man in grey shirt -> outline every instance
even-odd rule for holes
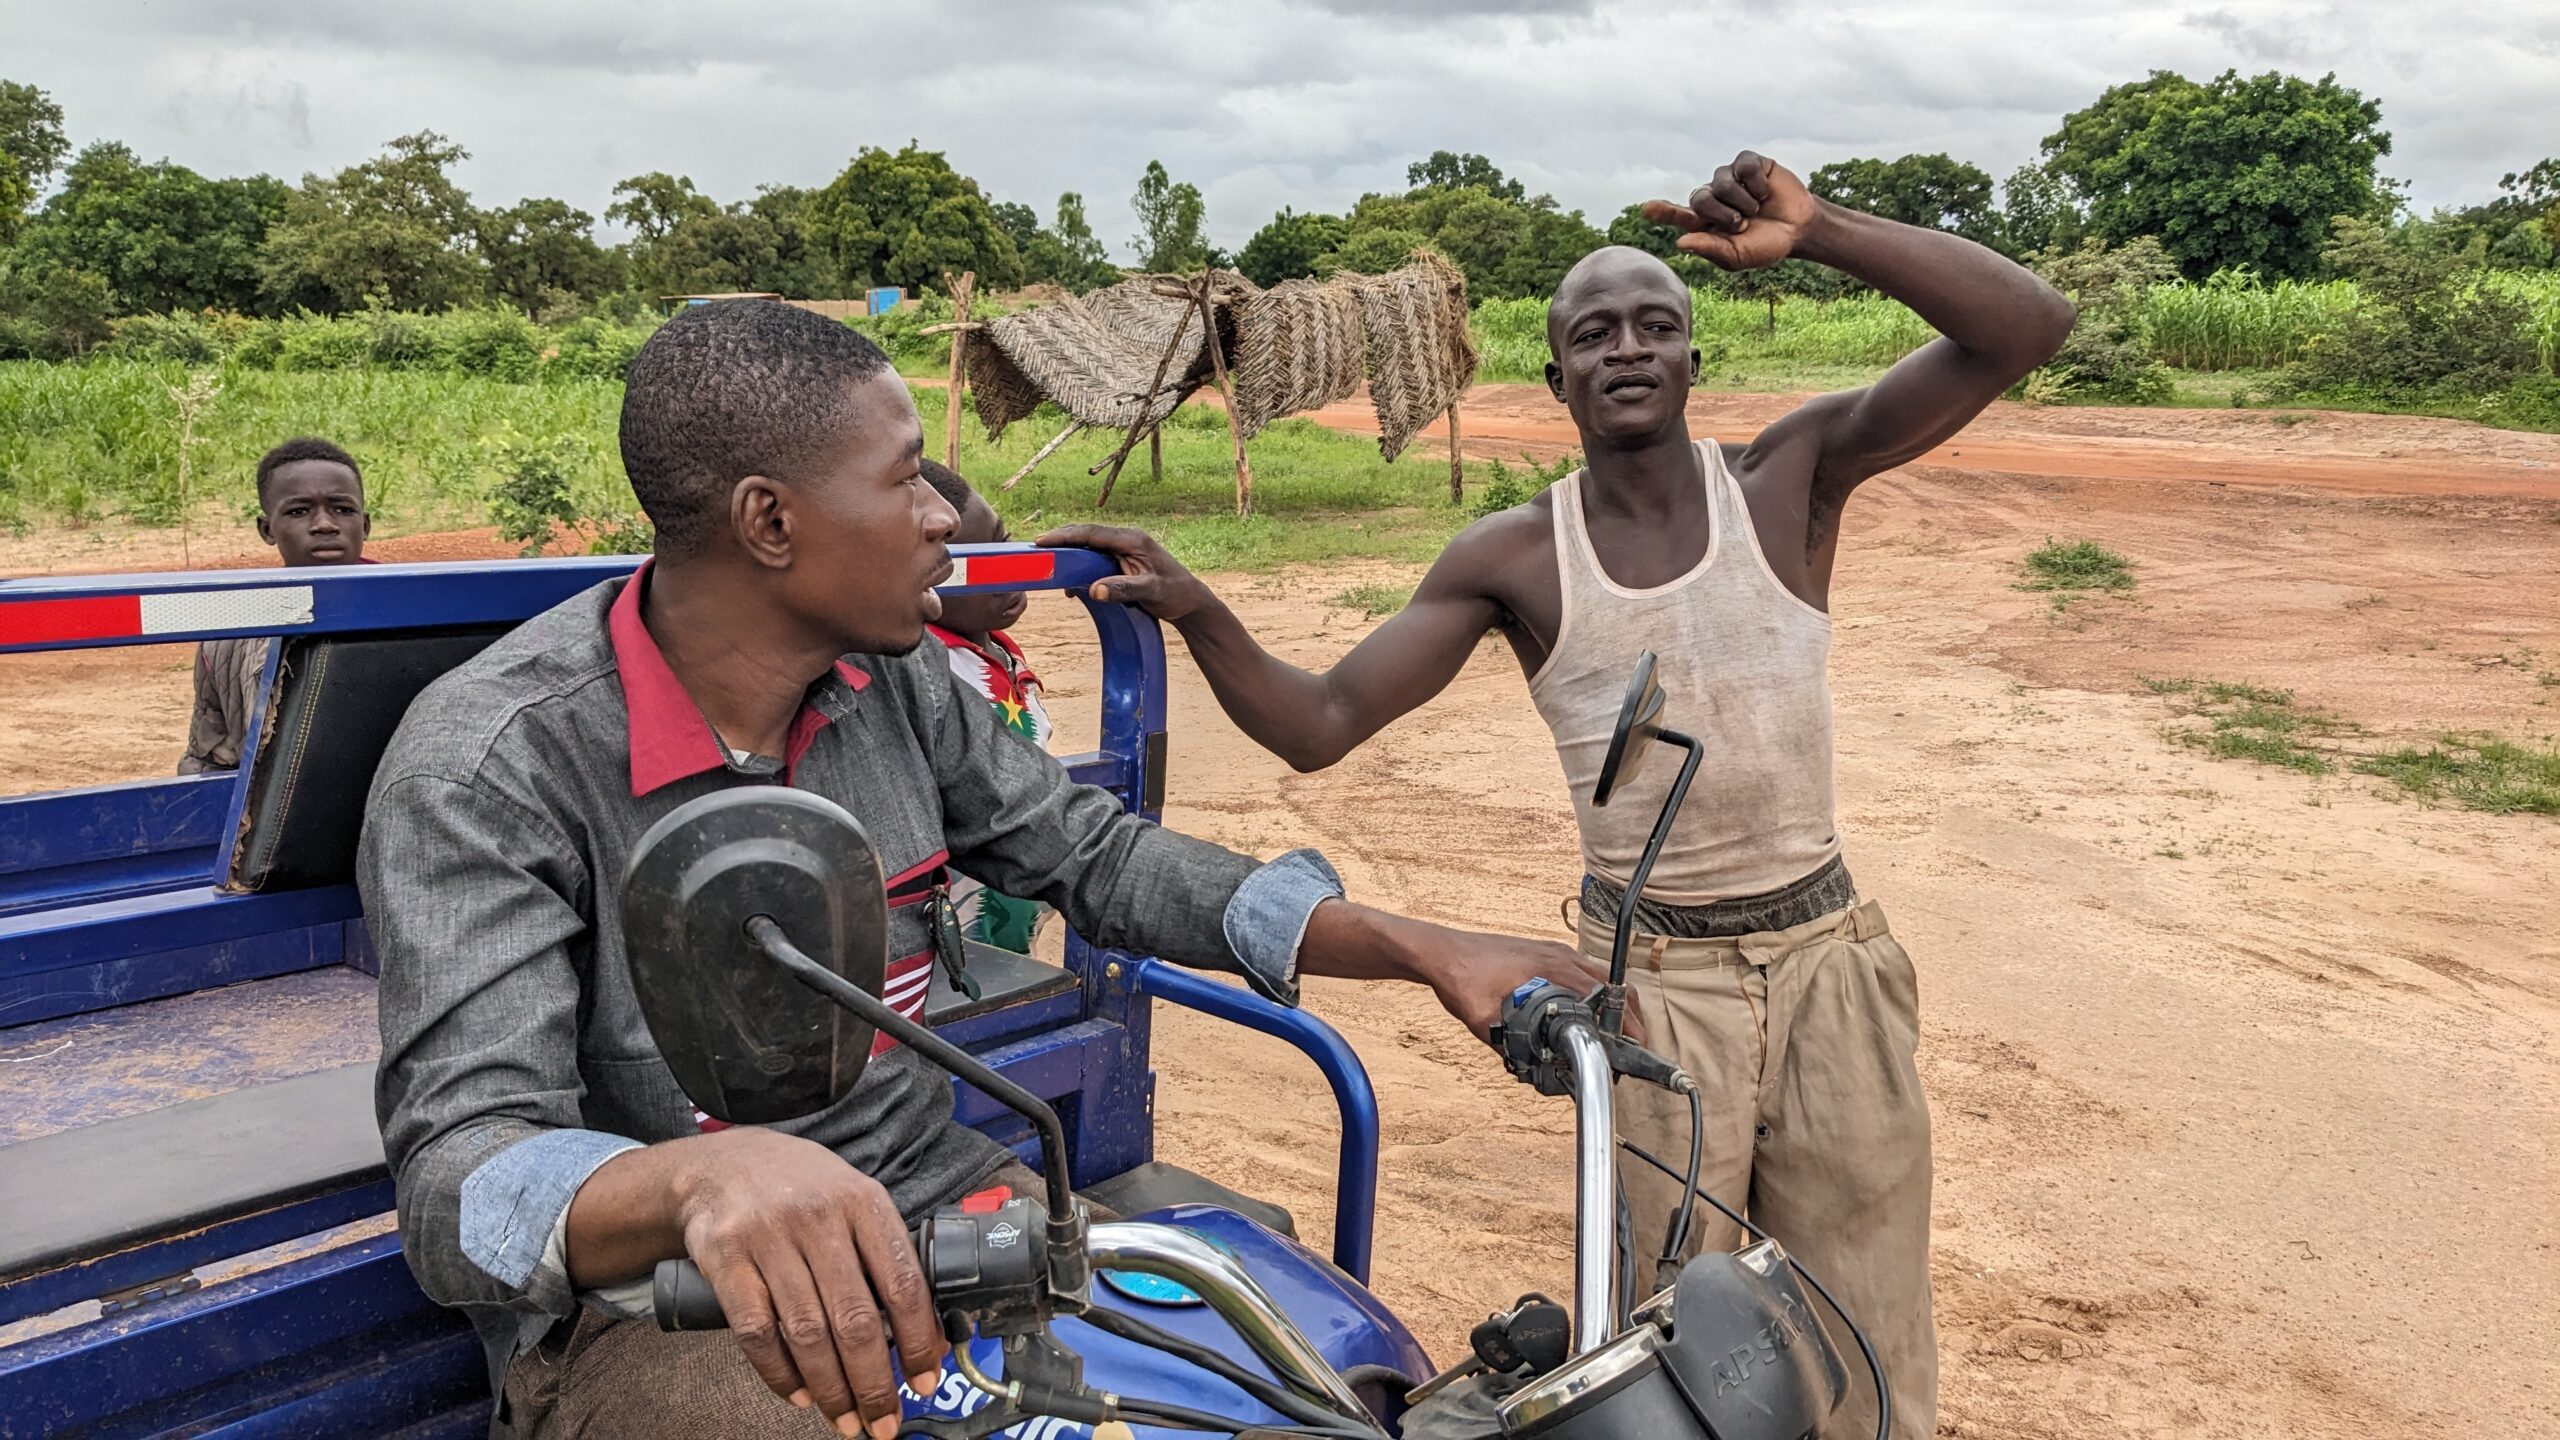
[[[420,695],[383,758],[369,801],[358,872],[381,969],[379,1108],[409,1262],[429,1295],[472,1314],[517,1433],[713,1435],[893,1434],[899,1409],[890,1346],[925,1391],[947,1350],[908,1241],[908,1222],[996,1172],[1006,1152],[953,1122],[948,1079],[900,1048],[878,1055],[854,1091],[829,1111],[780,1126],[723,1128],[703,1122],[653,1045],[633,995],[614,891],[636,837],[681,803],[724,786],[786,783],[838,801],[864,821],[898,893],[929,890],[945,867],[1056,907],[1088,938],[1238,974],[1267,998],[1292,1002],[1300,973],[1420,981],[1481,1035],[1513,987],[1541,974],[1586,987],[1593,975],[1565,946],[1450,931],[1348,904],[1331,869],[1310,850],[1264,864],[1146,823],[1011,734],[919,644],[938,609],[954,512],[920,476],[922,431],[908,390],[870,341],[842,325],[769,301],[690,309],[655,335],[632,364],[621,423],[623,463],[658,535],[653,561],[528,622]],[[700,1264],[736,1328],[724,1335],[664,1335],[633,1315],[628,1289],[660,1260],[686,1255]],[[922,904],[894,907],[889,1001],[920,1011],[932,963]]]

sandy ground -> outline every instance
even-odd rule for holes
[[[2137,681],[2178,674],[2282,685],[2394,738],[2468,727],[2539,736],[2559,727],[2560,548],[2560,439],[2392,417],[2000,408],[1940,453],[1870,485],[1851,508],[1835,597],[1840,813],[1852,865],[1918,959],[1937,1144],[1937,1277],[1944,1370],[1941,1434],[1964,1437],[2537,1436],[2560,1433],[2560,1057],[2560,824],[2419,807],[2352,779],[2317,780],[2208,758],[2163,740],[2167,711]],[[1573,832],[1552,753],[1511,658],[1490,642],[1447,694],[1327,773],[1296,777],[1229,726],[1176,648],[1171,822],[1256,852],[1321,844],[1363,899],[1458,924],[1550,935],[1575,876]],[[1569,1113],[1518,1089],[1421,994],[1316,982],[1308,1001],[1359,1045],[1387,1117],[1377,1286],[1444,1358],[1488,1309],[1569,1282]],[[1313,1069],[1279,1045],[1173,1011],[1158,1023],[1163,1154],[1293,1205],[1315,1239],[1328,1233],[1335,1124]],[[174,760],[187,696],[184,654],[132,651],[0,661],[0,791],[162,773]],[[1320,663],[1368,628],[1326,597],[1407,569],[1360,565],[1226,582],[1248,624],[1287,655]],[[2010,588],[2016,558],[2050,536],[2100,539],[2137,561],[2138,591],[2063,613]],[[1095,664],[1078,609],[1044,600],[1017,631],[1055,688],[1066,742],[1090,739]],[[1465,411],[1470,454],[1559,453],[1558,410],[1528,387],[1480,387]],[[0,572],[176,563],[175,546],[142,541],[0,541]],[[1700,397],[1700,429],[1737,438],[1785,409],[1783,397]],[[488,548],[486,534],[411,541],[438,555]]]

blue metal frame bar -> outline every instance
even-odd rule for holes
[[[596,584],[632,573],[642,557],[608,556],[515,560],[36,578],[0,581],[0,627],[13,603],[188,595],[290,586],[310,588],[313,598],[311,618],[296,624],[235,626],[77,639],[0,642],[0,654],[187,642],[234,637],[368,632],[518,623]],[[1039,581],[941,587],[946,594],[961,595],[1056,589],[1084,593],[1094,581],[1119,573],[1117,563],[1095,552],[1010,544],[951,546],[954,558],[1032,554],[1055,556],[1054,574]]]
[[[198,858],[216,844],[224,803],[235,782],[231,774],[148,779],[0,800],[0,912],[59,903],[70,898],[98,898],[101,882],[125,889],[139,888],[161,873],[176,881],[208,871]]]
[[[385,1173],[344,1188],[310,1196],[267,1210],[0,1284],[0,1325],[6,1325],[112,1293],[393,1210],[395,1186]]]
[[[429,1300],[410,1277],[395,1235],[357,1242],[121,1316],[35,1339],[0,1352],[0,1437],[47,1435],[77,1425],[82,1436],[278,1432],[257,1422],[281,1408],[318,1424],[298,1434],[376,1433],[387,1415],[412,1422],[467,1414],[485,1433],[489,1401],[486,1363],[465,1319]]]
[[[1334,1256],[1337,1267],[1366,1284],[1372,1261],[1376,1180],[1380,1143],[1380,1122],[1374,1091],[1358,1055],[1331,1026],[1305,1011],[1278,1006],[1252,993],[1152,959],[1138,962],[1133,975],[1139,991],[1287,1041],[1314,1060],[1332,1087],[1340,1111],[1342,1129],[1338,1166]]]

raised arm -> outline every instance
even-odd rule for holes
[[[1093,598],[1135,605],[1178,629],[1226,714],[1253,740],[1303,773],[1327,768],[1387,725],[1437,695],[1458,674],[1485,634],[1509,618],[1482,580],[1519,520],[1508,513],[1480,521],[1452,541],[1418,587],[1411,601],[1325,672],[1313,672],[1284,661],[1263,648],[1215,594],[1149,535],[1134,529],[1089,525],[1068,526],[1040,537],[1041,544],[1092,548],[1119,558],[1124,574],[1096,583]]]
[[[1647,216],[1685,231],[1678,244],[1731,271],[1758,268],[1793,256],[1840,271],[1909,306],[1941,336],[1903,358],[1872,386],[1822,397],[1769,427],[1758,443],[1767,446],[1815,445],[1813,513],[1819,523],[1863,479],[1912,460],[1955,434],[2008,388],[2052,357],[2069,334],[2076,313],[2068,300],[2027,269],[1967,239],[1846,209],[1813,196],[1790,171],[1747,150],[1680,206],[1651,201]]]

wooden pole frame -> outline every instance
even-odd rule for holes
[[[1233,447],[1236,474],[1238,519],[1250,517],[1252,504],[1252,477],[1234,392],[1231,385],[1209,298],[1214,272],[1204,268],[1193,296],[1203,324],[1215,382],[1224,401]]]
[[[1449,433],[1449,473],[1450,499],[1453,505],[1463,503],[1463,453],[1461,447],[1460,408],[1457,399],[1453,398],[1446,409]]]
[[[956,472],[958,468],[961,434],[961,414],[965,376],[965,353],[971,329],[968,314],[975,282],[974,271],[964,272],[955,282],[948,271],[943,274],[954,302],[955,320],[951,332],[951,355],[947,392],[946,465]]]
[[[1009,491],[1070,439],[1086,427],[1083,421],[1072,421],[1067,427],[1040,448],[1020,470],[1003,482],[1000,488]]]

